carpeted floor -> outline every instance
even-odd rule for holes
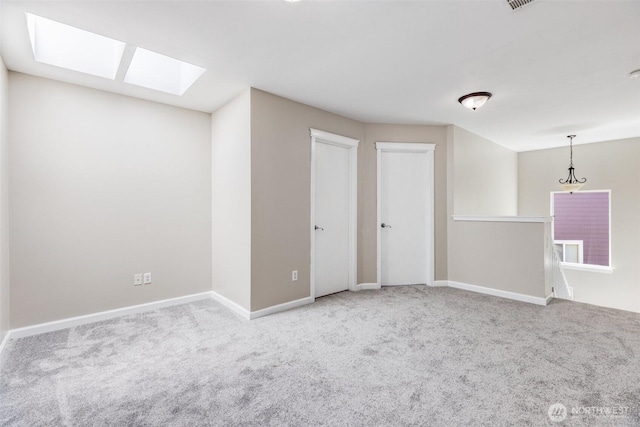
[[[4,426],[343,426],[500,426],[555,425],[547,413],[551,404],[562,403],[569,411],[561,425],[640,426],[640,315],[559,300],[543,307],[453,289],[412,286],[354,293],[346,292],[319,299],[315,304],[251,321],[242,320],[214,301],[207,300],[11,341],[0,370],[0,424]]]

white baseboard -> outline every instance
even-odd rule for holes
[[[225,297],[214,291],[212,291],[211,294],[212,298],[243,318],[248,320],[251,318],[249,310],[248,310],[231,300]]]
[[[242,317],[250,320],[309,304],[314,302],[316,298],[308,297],[280,304],[263,309],[251,312],[225,297],[214,291],[206,292],[121,308],[34,325],[7,331],[0,344],[0,354],[10,340],[68,328],[80,325],[153,310],[166,307],[212,298]],[[443,280],[434,281],[433,287],[441,287],[445,286],[540,305],[547,305],[553,298],[553,293],[545,298],[538,297],[458,282]],[[375,289],[380,289],[380,285],[376,283],[364,283],[356,285],[356,290]]]
[[[306,297],[300,299],[280,304],[255,311],[251,311],[249,319],[254,319],[276,313],[291,309],[305,305],[313,303],[316,299],[312,297]]]
[[[449,284],[448,280],[435,280],[433,284],[434,285],[428,285],[431,287],[445,287],[449,286]]]
[[[211,292],[205,292],[203,293],[195,294],[163,300],[111,310],[85,315],[19,328],[10,330],[7,334],[12,339],[20,338],[58,330],[65,329],[76,326],[114,318],[126,315],[135,314],[165,307],[183,304],[204,299],[211,298]]]
[[[308,297],[280,304],[255,311],[251,311],[251,312],[238,304],[223,296],[212,290],[212,298],[217,301],[244,319],[250,320],[287,310],[315,302],[315,298]]]
[[[552,293],[548,295],[545,300],[545,305],[548,305],[551,301],[552,299],[553,301],[554,297],[553,293]]]
[[[250,312],[231,300],[213,291],[201,293],[126,307],[44,323],[11,330],[7,331],[0,344],[0,355],[10,339],[15,339],[69,328],[81,325],[128,315],[150,311],[161,308],[212,298],[239,315],[245,319],[253,319],[286,310],[314,302],[314,298],[308,297],[259,310],[254,312]]]
[[[448,281],[448,286],[455,288],[480,293],[500,297],[544,306],[547,305],[547,298],[540,297],[536,297],[528,295],[506,291],[490,288],[464,283],[452,281]]]
[[[380,284],[376,283],[360,283],[362,284],[357,284],[355,288],[356,291],[365,290],[372,290],[381,289],[381,288]]]

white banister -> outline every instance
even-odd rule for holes
[[[564,299],[573,300],[573,288],[569,286],[565,275],[561,265],[561,260],[551,235],[551,228],[548,226],[545,240],[547,244],[546,253],[546,270],[547,280],[549,280],[552,288],[554,297]]]

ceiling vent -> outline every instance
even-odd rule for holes
[[[512,10],[514,10],[523,6],[533,1],[534,0],[507,0],[508,4],[511,6]]]

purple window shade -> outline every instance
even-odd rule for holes
[[[609,234],[610,230],[609,217],[609,192],[586,192],[582,193],[554,193],[554,240],[583,240],[583,264],[609,266]]]

